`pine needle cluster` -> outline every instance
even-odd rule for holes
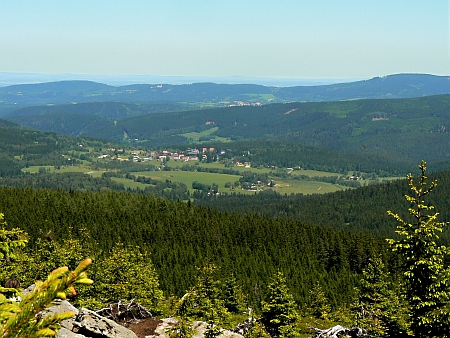
[[[85,259],[71,272],[68,267],[60,267],[51,272],[45,281],[37,281],[32,291],[24,295],[19,293],[18,290],[0,287],[0,336],[4,338],[14,338],[25,337],[29,338],[42,337],[54,337],[60,325],[61,321],[72,317],[76,314],[72,312],[66,312],[58,314],[54,314],[46,313],[45,310],[50,307],[55,299],[66,299],[68,295],[76,295],[75,284],[90,284],[94,282],[88,278],[85,270],[92,263],[92,259]],[[5,230],[4,214],[0,214],[0,224],[2,227],[0,230],[0,263],[14,257],[14,250],[25,245],[26,241],[26,235],[19,229]],[[14,299],[7,297],[13,290],[16,296]]]

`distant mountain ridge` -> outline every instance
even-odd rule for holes
[[[398,74],[382,77],[378,77],[368,80],[328,85],[312,86],[280,87],[273,87],[249,84],[232,84],[198,83],[180,85],[162,84],[140,84],[117,87],[90,81],[64,81],[35,84],[25,84],[9,86],[0,88],[0,116],[4,115],[9,111],[25,106],[44,105],[106,101],[118,101],[139,103],[162,102],[168,102],[225,105],[238,102],[255,103],[292,102],[336,101],[369,98],[406,98],[445,94],[450,94],[450,76],[439,76],[423,74]]]

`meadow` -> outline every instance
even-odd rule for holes
[[[246,190],[239,188],[225,188],[225,184],[230,182],[233,187],[234,182],[238,181],[242,177],[238,175],[223,174],[195,171],[184,171],[175,168],[174,163],[170,163],[172,170],[147,170],[131,172],[132,175],[149,177],[156,180],[164,181],[169,180],[173,182],[180,182],[186,185],[193,194],[192,183],[197,181],[203,184],[210,185],[217,184],[219,188],[220,192],[230,193],[235,192],[246,194],[253,194],[258,191],[272,189],[282,194],[294,194],[298,193],[307,194],[322,194],[345,189],[344,187],[334,184],[305,179],[304,180],[292,179],[281,179],[273,178],[276,184],[270,188],[266,186],[259,186],[253,190]],[[59,168],[52,166],[29,166],[22,171],[34,174],[44,171],[52,174],[67,173],[84,173],[96,178],[101,177],[106,170],[93,170],[90,166],[84,165],[75,165],[71,166],[62,166]],[[124,187],[133,189],[137,188],[144,189],[146,184],[138,182],[122,177],[111,177],[112,180],[118,183],[122,183]],[[339,176],[339,174],[319,171],[307,170],[295,171],[291,175],[305,175],[311,177],[334,176]],[[267,168],[258,168],[232,167],[232,169],[242,173],[247,171],[258,173],[265,173],[270,174],[271,169]],[[210,168],[225,169],[224,165],[219,163],[201,163],[201,168]],[[157,161],[151,161],[146,164],[161,164]]]

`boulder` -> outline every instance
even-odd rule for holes
[[[312,337],[317,338],[337,338],[344,337],[357,338],[364,337],[366,336],[366,332],[362,329],[357,327],[351,328],[346,328],[339,325],[326,329],[322,330],[321,329],[313,328],[316,332],[314,336]]]
[[[168,338],[166,331],[177,323],[177,320],[173,318],[166,318],[161,320],[158,326],[155,330],[153,335],[146,336],[146,338]],[[203,338],[207,329],[208,323],[200,321],[195,321],[192,327],[196,332],[193,338]],[[222,330],[221,334],[217,337],[222,338],[242,338],[243,336],[237,333],[227,330]]]
[[[130,327],[129,329],[119,324],[114,321],[88,309],[83,308],[79,310],[65,300],[56,300],[51,307],[44,312],[49,313],[61,313],[71,311],[77,315],[73,318],[61,321],[61,327],[56,336],[58,338],[136,338],[140,337],[151,338],[168,338],[166,331],[177,323],[177,319],[171,318],[158,319],[151,317],[140,319],[132,320],[123,324]],[[208,323],[200,321],[195,321],[192,328],[197,331],[193,338],[204,338]],[[223,338],[242,338],[243,336],[232,331],[226,330],[222,330],[218,337]]]
[[[80,310],[76,308],[66,300],[57,299],[53,301],[51,306],[38,314],[39,317],[44,317],[53,314],[59,314],[70,311],[74,313],[75,317],[62,321],[61,326],[56,336],[58,338],[138,338],[138,336],[132,331],[110,319],[104,317],[93,311],[84,308]],[[21,292],[25,295],[33,291],[35,285],[33,284]]]
[[[59,314],[70,311],[75,313],[76,316],[79,312],[77,308],[76,308],[66,300],[60,300],[58,299],[53,301],[53,305],[46,310],[45,312],[52,314]],[[68,319],[61,322],[61,327],[71,331],[73,330],[73,324],[74,318],[70,318],[72,319]]]
[[[208,324],[205,322],[199,321],[195,321],[193,327],[197,332],[194,336],[194,338],[203,338],[208,328],[207,329]],[[217,337],[224,338],[242,338],[243,336],[239,334],[232,331],[226,330],[221,330],[221,334]]]
[[[166,331],[177,323],[177,320],[173,318],[164,318],[163,320],[162,318],[155,330],[153,335],[146,336],[146,338],[156,338],[156,337],[160,338],[169,337],[166,335]]]
[[[99,315],[95,312],[84,308],[83,307],[75,318],[73,322],[73,332],[83,335],[86,337],[105,338],[138,338],[135,333],[111,320],[106,318]]]
[[[86,336],[72,332],[72,331],[62,327],[58,332],[56,337],[59,338],[87,338]]]
[[[57,334],[56,338],[120,338],[139,338],[132,331],[124,327],[109,319],[103,317],[88,309],[83,309],[79,310],[65,300],[56,300],[51,307],[46,310],[46,313],[61,313],[71,311],[77,315],[74,318],[68,319],[61,322],[61,327]]]

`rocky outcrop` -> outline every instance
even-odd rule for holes
[[[344,337],[357,338],[366,337],[366,334],[364,330],[360,328],[356,327],[352,328],[346,328],[339,325],[336,325],[336,326],[326,329],[323,330],[315,328],[314,329],[316,332],[314,336],[312,337],[317,338],[337,338]]]
[[[54,305],[48,309],[48,313],[61,313],[69,311],[72,311],[77,315],[73,318],[65,320],[61,323],[61,328],[56,337],[59,338],[138,338],[138,336],[132,331],[107,318],[100,316],[95,312],[84,308],[79,310],[72,306],[69,302],[59,300],[54,302]]]
[[[73,332],[63,327],[58,331],[58,333],[56,337],[59,338],[86,338],[86,336],[79,334]]]
[[[57,300],[52,307],[48,309],[47,313],[60,313],[72,311],[76,314],[73,318],[63,321],[56,337],[59,338],[168,338],[166,331],[175,325],[178,321],[173,318],[167,318],[159,320],[153,317],[149,317],[142,319],[136,319],[123,324],[130,328],[125,327],[108,318],[104,317],[93,311],[83,308],[79,310],[65,300]],[[203,338],[208,324],[200,321],[195,321],[192,328],[196,331],[194,338]],[[222,333],[217,337],[224,338],[242,338],[243,336],[232,331],[222,329]]]
[[[166,318],[161,320],[157,328],[155,329],[154,334],[146,336],[146,338],[168,338],[166,331],[176,324],[177,320],[173,318]],[[200,321],[195,321],[192,327],[196,332],[194,335],[194,338],[204,338],[208,323]],[[222,330],[221,334],[217,337],[222,338],[242,338],[243,336],[237,333],[227,330]]]
[[[203,338],[205,335],[205,331],[207,330],[207,326],[208,324],[204,322],[196,321],[193,326],[193,327],[197,332],[194,336],[194,338]],[[224,338],[242,338],[243,336],[234,332],[227,330],[222,330],[221,334],[217,337]]]
[[[105,338],[138,338],[135,333],[111,320],[106,318],[99,315],[93,311],[84,308],[79,311],[73,322],[73,332],[83,335],[86,337]]]
[[[75,313],[76,316],[79,312],[77,308],[76,308],[66,300],[56,300],[53,302],[53,306],[49,307],[46,312],[53,314],[59,314],[70,311]],[[73,318],[69,319],[68,319],[61,322],[61,327],[71,331],[73,330]]]

